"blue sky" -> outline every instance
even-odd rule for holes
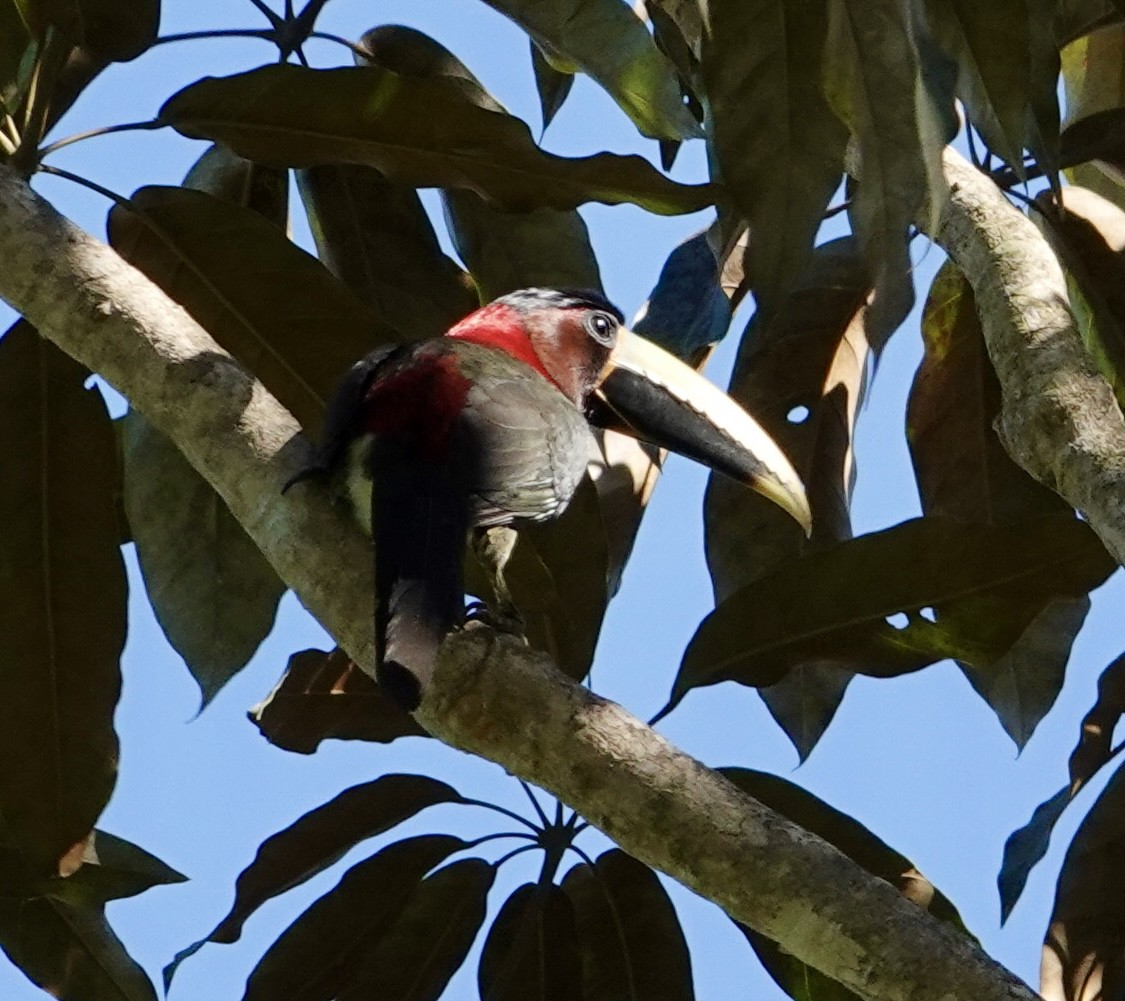
[[[1063,694],[1021,756],[954,666],[946,663],[892,682],[857,678],[827,736],[799,770],[793,749],[753,693],[727,684],[695,692],[660,726],[663,733],[708,764],[758,767],[792,778],[858,819],[903,853],[954,901],[968,925],[993,955],[1034,984],[1057,871],[1078,815],[1068,815],[1007,926],[1000,930],[995,879],[1005,838],[1066,780],[1066,761],[1104,665],[1121,652],[1120,610],[1125,593],[1120,572],[1094,596],[1094,608],[1076,645]],[[198,690],[150,615],[129,546],[131,600],[124,694],[117,718],[123,750],[118,788],[100,826],[144,846],[192,878],[190,882],[109,906],[120,935],[154,977],[177,950],[207,933],[230,905],[235,877],[264,838],[349,785],[395,770],[435,774],[470,795],[527,811],[523,792],[499,768],[425,740],[404,740],[390,747],[331,743],[309,758],[268,746],[245,719],[245,710],[271,689],[292,650],[329,642],[290,594],[284,599],[277,627],[252,662],[197,719]],[[707,474],[684,459],[673,458],[656,493],[620,593],[611,606],[593,674],[596,688],[645,719],[664,703],[685,645],[712,602],[702,551],[701,498]],[[525,35],[478,0],[331,0],[322,19],[323,29],[353,37],[380,23],[405,23],[428,32],[456,52],[509,109],[538,127],[539,117]],[[920,513],[903,432],[905,398],[922,349],[915,314],[888,346],[859,422],[854,520],[857,533],[885,527]],[[152,116],[165,97],[201,73],[220,75],[273,59],[265,43],[227,40],[170,44],[102,75],[56,134]],[[643,303],[667,253],[709,217],[658,218],[629,207],[584,208],[609,296],[630,316]],[[173,998],[236,998],[261,952],[306,904],[334,884],[343,868],[371,851],[370,844],[329,873],[263,909],[235,946],[209,946],[181,968]],[[728,920],[714,906],[672,885],[692,949],[698,997],[711,1001],[780,997]],[[125,194],[145,183],[176,184],[204,146],[162,132],[103,137],[64,150],[51,161]],[[554,153],[638,152],[656,160],[656,144],[642,139],[598,87],[581,77],[544,141]],[[249,2],[165,0],[163,34],[202,28],[256,26],[262,21]],[[35,186],[92,233],[104,234],[104,199],[53,178],[39,178]],[[397,835],[447,827],[463,837],[496,829],[485,812],[443,806],[406,825]],[[43,997],[0,955],[0,998],[22,1001]],[[522,859],[506,867],[492,896],[495,910],[507,890],[537,874],[537,863]],[[704,148],[697,141],[681,151],[674,176],[697,181],[705,176]],[[917,277],[922,296],[942,258],[939,250],[920,248]],[[707,374],[724,384],[735,349],[733,336],[718,351]],[[446,996],[460,1000],[476,997],[473,959]],[[347,59],[337,47],[319,42],[308,49],[315,66]],[[580,842],[589,853],[602,849],[605,839],[591,831]],[[307,245],[307,231],[295,221],[297,239]],[[1080,796],[1091,803],[1100,781]]]

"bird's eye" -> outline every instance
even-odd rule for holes
[[[591,337],[600,343],[606,345],[611,345],[617,325],[616,319],[603,312],[594,312],[587,317],[586,327]]]

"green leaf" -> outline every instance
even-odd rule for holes
[[[53,21],[74,44],[82,47],[94,55],[113,61],[128,61],[145,52],[156,38],[160,15],[160,0],[43,0],[43,6]]]
[[[582,966],[573,906],[568,895],[554,883],[540,884],[527,883],[521,886],[505,901],[491,926],[482,951],[478,973],[478,988],[482,1001],[569,1001],[583,997]]]
[[[1039,987],[1046,998],[1120,997],[1125,985],[1125,806],[1125,771],[1118,769],[1078,829],[1065,858],[1057,886],[1054,905],[1044,944]]]
[[[121,685],[119,659],[125,642],[127,583],[118,543],[116,438],[99,390],[85,388],[88,372],[21,320],[0,339],[0,463],[5,485],[0,497],[0,665],[0,809],[13,844],[44,877],[58,871],[63,858],[85,840],[109,798],[116,779],[118,742],[112,725]]]
[[[61,1001],[156,1001],[156,993],[145,972],[129,955],[110,927],[100,906],[77,906],[55,899],[16,900],[0,896],[0,947],[31,981]]]
[[[504,209],[520,211],[543,206],[569,210],[590,200],[613,204],[632,202],[662,215],[696,211],[714,202],[715,190],[711,185],[681,185],[666,178],[640,157],[602,153],[582,158],[560,158],[537,148],[526,125],[510,116],[478,107],[454,81],[401,76],[379,66],[318,70],[289,65],[273,65],[226,78],[205,78],[174,95],[163,107],[158,118],[189,137],[219,140],[256,161],[302,167],[329,162],[366,163],[393,180],[417,187],[467,187]]]
[[[0,5],[0,110],[6,108],[10,112],[14,112],[21,95],[21,66],[32,43],[32,36],[15,3],[10,0],[4,0]]]
[[[454,853],[469,848],[468,843],[448,835],[429,835],[397,842],[348,870],[335,888],[314,902],[271,946],[249,977],[243,1001],[330,1001],[335,998],[346,983],[357,958],[365,954],[395,923],[426,873]]]
[[[938,918],[964,932],[960,917],[952,903],[923,876],[908,859],[892,849],[863,825],[794,783],[764,772],[742,768],[721,768],[721,774],[754,799],[831,844],[873,875],[889,883],[906,897]],[[798,960],[774,941],[736,922],[770,975],[789,996],[800,1001],[847,1001],[857,996],[837,982]]]
[[[842,179],[848,131],[824,98],[822,81],[829,0],[711,0],[707,7],[710,29],[703,37],[701,68],[709,124],[708,137],[711,160],[737,208],[750,225],[750,273],[759,308],[773,309],[801,273],[808,259],[827,204]]]
[[[451,978],[463,962],[484,921],[488,894],[496,874],[496,866],[474,857],[456,862],[438,871],[421,882],[394,924],[375,944],[361,962],[357,973],[339,995],[340,1001],[368,1001],[373,998],[393,998],[397,1001],[437,1001]]]
[[[310,432],[315,434],[333,385],[355,360],[381,344],[397,342],[401,337],[347,290],[317,260],[292,244],[276,227],[254,211],[194,190],[148,186],[135,193],[127,208],[117,206],[109,216],[109,237],[113,248],[184,306],[224,348],[248,366]]]
[[[1047,517],[1012,525],[963,525],[937,518],[912,519],[885,531],[864,535],[791,563],[736,592],[701,624],[685,654],[669,706],[673,706],[692,688],[730,680],[754,686],[772,685],[798,664],[826,656],[854,671],[874,677],[893,677],[949,657],[984,666],[1004,655],[1049,600],[1080,597],[1103,582],[1116,567],[1088,525],[1070,518]]]
[[[327,164],[298,171],[298,184],[322,262],[360,298],[410,341],[439,336],[479,304],[471,278],[443,251],[415,189],[390,182],[373,168],[354,165]]]
[[[868,350],[863,328],[864,307],[871,288],[854,239],[848,238],[827,243],[816,250],[810,264],[780,308],[768,315],[758,310],[744,334],[729,393],[757,419],[788,456],[804,481],[814,516],[811,540],[773,504],[729,478],[714,474],[710,477],[704,505],[706,553],[717,603],[723,601],[739,589],[806,552],[817,550],[852,537],[849,504],[854,474],[852,436],[863,389]],[[852,674],[826,654],[796,667],[785,677],[759,693],[804,760],[823,734],[841,701]]]
[[[485,0],[489,5],[521,25],[541,45],[587,73],[608,92],[643,134],[655,139],[684,139],[700,136],[699,127],[683,103],[674,66],[656,46],[645,25],[627,5],[618,0],[557,0],[553,4],[532,0]]]
[[[93,906],[139,894],[153,887],[184,882],[187,878],[150,853],[126,840],[100,830],[94,830],[83,848],[80,867],[67,877],[54,877],[41,883],[36,891],[40,894],[78,906]]]
[[[407,713],[380,690],[372,679],[361,671],[341,648],[330,652],[312,649],[293,654],[281,679],[265,700],[250,709],[249,718],[274,746],[304,754],[312,754],[324,739],[362,740],[386,743],[403,736],[428,736],[427,732]]]
[[[573,903],[582,955],[584,998],[588,1001],[689,1001],[694,997],[690,957],[676,912],[657,876],[649,867],[615,848],[600,855],[593,866],[582,864],[570,869],[561,886]]]
[[[922,80],[900,0],[829,0],[829,33],[827,46],[826,83],[829,99],[856,139],[858,156],[858,184],[849,210],[853,226],[874,279],[875,297],[868,315],[867,335],[876,354],[910,310],[913,299],[908,233],[928,195],[931,214],[935,219],[946,194],[940,161],[944,140],[935,122],[923,112]]]
[[[214,144],[205,151],[190,169],[183,182],[184,187],[203,192],[253,210],[272,222],[283,232],[287,230],[289,210],[289,177],[287,169],[267,166],[242,158],[224,146]]]
[[[570,92],[574,81],[574,74],[557,70],[550,62],[533,38],[530,41],[530,51],[537,92],[539,97],[542,119],[542,132],[545,132],[562,106]]]
[[[1125,712],[1125,655],[1121,655],[1106,668],[1099,679],[1097,699],[1080,726],[1078,742],[1069,758],[1069,783],[1047,800],[1038,805],[1028,823],[1008,837],[1005,845],[1002,865],[997,880],[1001,906],[1001,922],[1006,921],[1022,892],[1032,869],[1045,856],[1054,827],[1066,807],[1095,774],[1116,755],[1112,745],[1114,729]]]
[[[132,410],[123,418],[124,504],[144,581],[156,618],[173,648],[182,656],[201,690],[203,707],[246,664],[273,627],[278,603],[286,588],[253,541],[233,517],[215,490],[194,470],[173,443]]]
[[[1035,217],[1072,279],[1070,285],[1076,294],[1072,298],[1078,324],[1087,347],[1121,403],[1125,400],[1125,270],[1125,211],[1094,192],[1077,186],[1068,186],[1061,194],[1061,208],[1042,195],[1035,204],[1042,209]]]

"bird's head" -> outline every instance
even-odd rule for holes
[[[809,532],[812,518],[801,480],[779,447],[753,418],[725,393],[674,356],[626,328],[620,311],[596,291],[528,289],[505,295],[464,318],[446,336],[506,351],[542,375],[586,414],[593,425],[618,431],[685,455],[746,484],[787,511]]]

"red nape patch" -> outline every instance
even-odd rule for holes
[[[460,370],[456,355],[425,353],[415,357],[410,365],[381,380],[377,379],[368,389],[364,408],[363,431],[377,435],[402,433],[415,434],[427,455],[438,455],[444,451],[455,423],[461,413],[472,383]]]
[[[508,305],[493,303],[478,310],[466,317],[447,332],[446,336],[501,350],[529,366],[555,384],[554,380],[545,368],[533,345],[519,313]]]

